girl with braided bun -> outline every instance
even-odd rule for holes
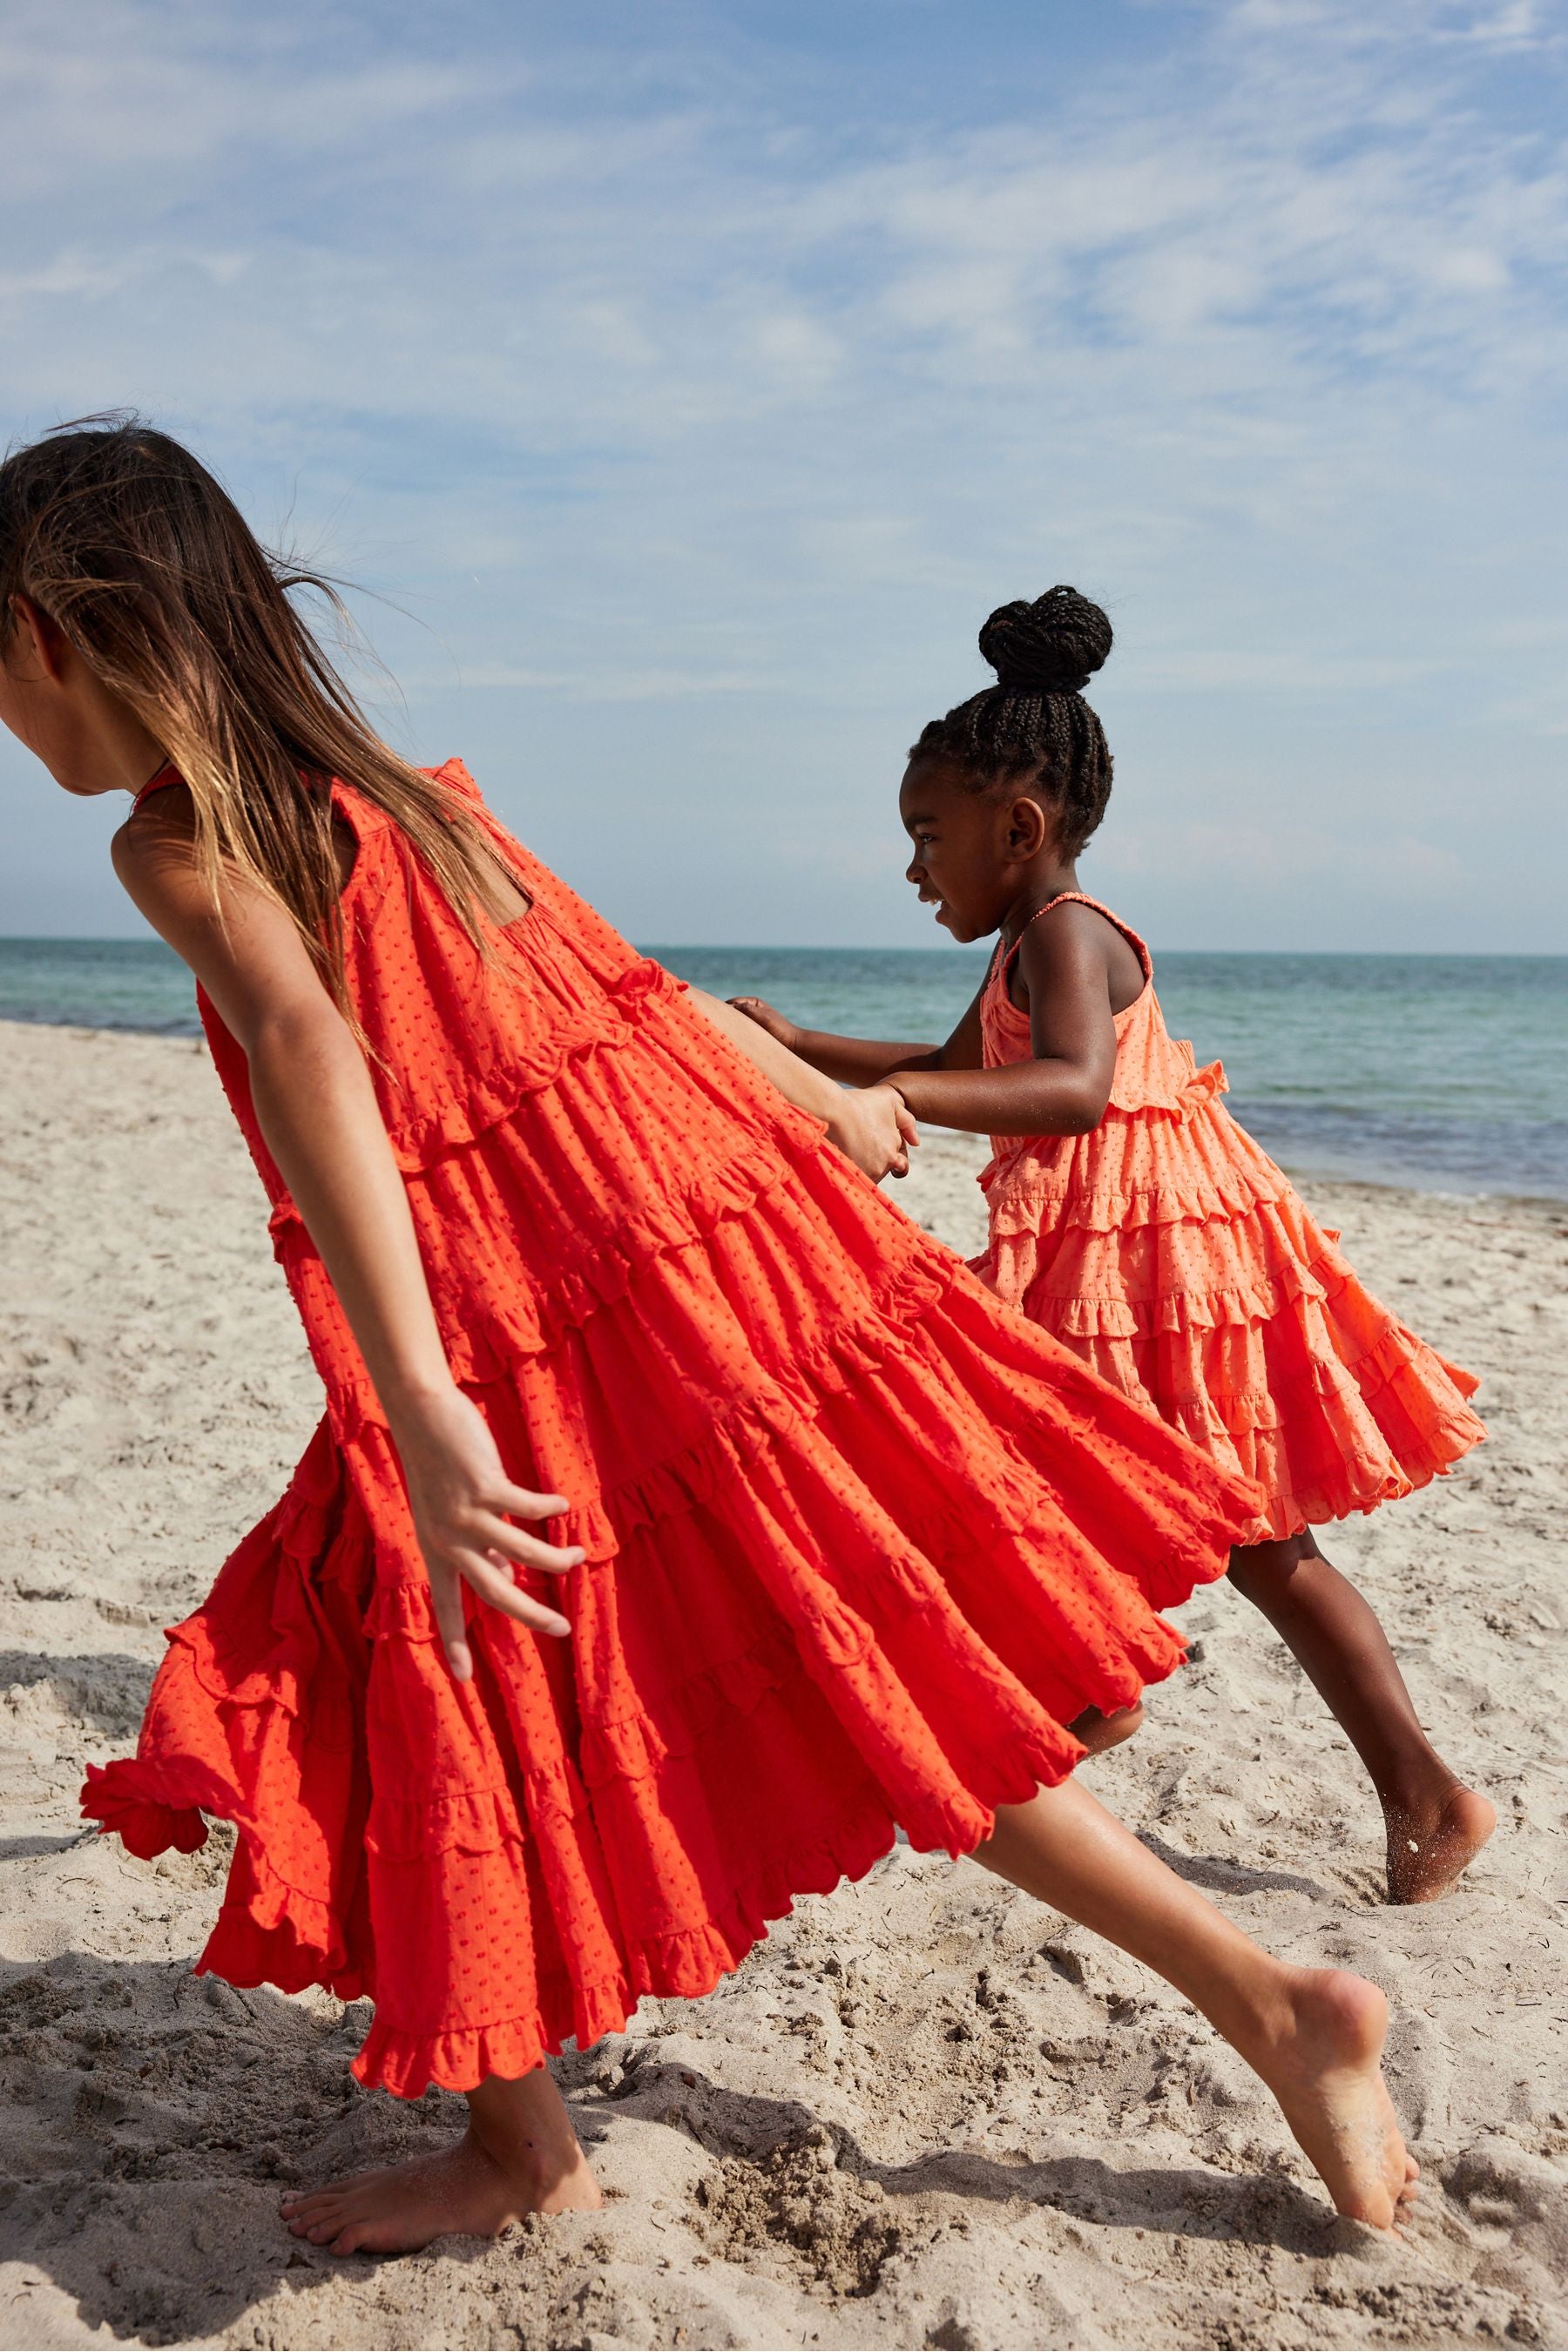
[[[83,1808],[140,1856],[199,1846],[215,1814],[239,1831],[226,1897],[200,1965],[230,1979],[374,2000],[357,2075],[406,2098],[437,2083],[468,2095],[469,2130],[450,2151],[285,2199],[288,2228],[339,2252],[394,2250],[600,2199],[544,2056],[620,2029],[641,1996],[707,1993],[800,1894],[867,1871],[895,1840],[979,1859],[1162,1970],[1258,2069],[1342,2211],[1392,2227],[1415,2182],[1379,2068],[1387,2004],[1363,1979],[1272,1960],[1128,1833],[1070,1777],[1083,1749],[1065,1727],[1088,1706],[1116,1707],[1180,1663],[1181,1640],[1156,1612],[1220,1572],[1253,1491],[1033,1329],[876,1189],[908,1144],[894,1090],[847,1093],[637,952],[500,825],[460,765],[411,769],[371,730],[289,600],[300,576],[268,558],[211,474],[167,436],[114,420],[64,430],[0,463],[0,718],[71,794],[129,796],[113,861],[132,899],[194,970],[213,1057],[270,1201],[269,1229],[323,1379],[325,1413],[281,1499],[236,1549],[205,1601],[170,1633],[135,1756],[89,1771]]]
[[[974,1268],[995,1292],[1226,1468],[1256,1481],[1263,1499],[1229,1559],[1231,1582],[1266,1614],[1294,1653],[1368,1767],[1384,1813],[1389,1899],[1422,1903],[1444,1893],[1492,1832],[1494,1809],[1447,1769],[1425,1735],[1387,1641],[1365,1600],[1319,1550],[1311,1528],[1407,1494],[1447,1468],[1486,1433],[1467,1402],[1478,1382],[1435,1353],[1363,1288],[1331,1233],[1317,1224],[1284,1175],[1224,1109],[1225,1074],[1166,1034],[1142,940],[1080,888],[1075,862],[1105,814],[1113,766],[1100,722],[1082,693],[1112,646],[1107,614],[1070,586],[994,611],[978,639],[997,682],[923,728],[900,784],[900,814],[915,847],[907,877],[955,940],[1001,935],[985,982],[945,1045],[866,1041],[801,1030],[758,998],[734,1001],[798,1056],[847,1085],[893,1085],[917,1118],[991,1135],[994,1156],[980,1180],[989,1201],[989,1244]],[[1074,1727],[1091,1746],[1110,1746],[1139,1727],[1137,1706]]]

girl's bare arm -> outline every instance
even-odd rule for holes
[[[980,1015],[981,989],[944,1045],[870,1040],[800,1028],[762,998],[744,995],[731,1001],[733,1007],[794,1055],[830,1078],[850,1087],[866,1087],[889,1079],[897,1071],[978,1068],[983,1059]]]
[[[918,1132],[900,1094],[884,1086],[872,1085],[863,1091],[847,1092],[782,1044],[775,1034],[731,1005],[694,988],[689,991],[692,1001],[770,1080],[791,1103],[825,1121],[831,1139],[876,1182],[888,1174],[907,1173],[909,1149],[918,1141]]]
[[[288,915],[257,890],[231,885],[216,908],[195,866],[188,818],[172,792],[129,821],[114,840],[115,870],[143,915],[190,966],[247,1058],[254,1106],[263,1136],[330,1275],[398,1447],[449,1664],[459,1680],[469,1676],[459,1578],[492,1606],[545,1633],[566,1633],[567,1621],[517,1590],[510,1564],[563,1572],[583,1554],[548,1546],[509,1522],[551,1518],[567,1507],[562,1496],[533,1495],[507,1477],[483,1418],[452,1379],[429,1295],[408,1203],[363,1055]]]
[[[999,1135],[1068,1134],[1089,1132],[1104,1117],[1114,1076],[1116,1047],[1106,940],[1100,918],[1076,908],[1065,908],[1024,929],[1016,967],[1029,1006],[1032,1059],[991,1069],[913,1066],[890,1073],[890,1080],[918,1118],[937,1125]]]

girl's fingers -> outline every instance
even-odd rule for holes
[[[429,1570],[433,1605],[449,1672],[456,1682],[468,1684],[473,1677],[472,1654],[464,1622],[461,1585],[465,1580],[487,1605],[537,1632],[558,1639],[570,1636],[570,1621],[520,1591],[502,1564],[474,1551],[458,1556],[456,1563]]]
[[[466,1633],[460,1579],[453,1569],[427,1564],[433,1609],[449,1669],[455,1680],[465,1683],[472,1678],[472,1661]]]
[[[461,1572],[470,1586],[488,1605],[531,1628],[559,1638],[571,1634],[570,1622],[555,1611],[536,1601],[520,1590],[506,1570],[505,1565],[476,1552],[461,1556]]]
[[[558,1495],[542,1495],[508,1484],[495,1497],[490,1507],[511,1517],[531,1520],[543,1520],[562,1515],[570,1507],[567,1499]]]
[[[767,1001],[752,996],[741,996],[727,1000],[732,1009],[740,1010],[775,1039],[789,1047],[795,1033],[793,1027]]]
[[[552,1547],[510,1525],[507,1520],[496,1517],[481,1519],[473,1528],[468,1539],[490,1554],[499,1553],[522,1566],[539,1569],[550,1574],[563,1574],[581,1564],[585,1555],[581,1547]]]

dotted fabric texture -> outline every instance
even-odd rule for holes
[[[204,1812],[236,1822],[240,1837],[219,1921],[199,1965],[236,1982],[373,1995],[375,2019],[355,2072],[403,2095],[526,2073],[548,2052],[621,2027],[640,1994],[703,1994],[801,1894],[865,1871],[903,1827],[918,1848],[966,1851],[990,1831],[994,1810],[1068,1774],[1082,1752],[1065,1727],[1087,1706],[1117,1707],[1180,1663],[1182,1640],[1155,1612],[1220,1573],[1257,1495],[997,1300],[954,1255],[907,1219],[694,1008],[679,982],[634,950],[493,823],[458,762],[438,772],[473,804],[532,905],[485,963],[394,825],[346,786],[333,789],[359,846],[344,900],[348,980],[451,1362],[519,1483],[570,1498],[560,1533],[588,1554],[565,1583],[539,1579],[574,1622],[570,1642],[551,1641],[470,1601],[475,1680],[458,1686],[446,1671],[392,1441],[330,1280],[256,1128],[244,1055],[204,1002],[213,1055],[272,1202],[271,1229],[326,1389],[326,1414],[283,1498],[226,1562],[205,1607],[172,1632],[134,1759],[89,1771],[83,1808],[142,1855],[201,1843]]]
[[[1170,1038],[1154,991],[1149,949],[1116,915],[1080,893],[1050,903],[1084,903],[1108,918],[1138,950],[1146,980],[1140,996],[1116,1018],[1117,1058],[1110,1106],[1099,1127],[1083,1136],[993,1139],[994,1158],[980,1178],[989,1203],[990,1244],[973,1266],[986,1284],[1130,1398],[1151,1406],[1226,1469],[1254,1480],[1266,1497],[1244,1540],[1279,1538],[1405,1495],[1445,1471],[1487,1433],[1467,1402],[1479,1382],[1441,1358],[1366,1291],[1336,1245],[1340,1235],[1317,1224],[1284,1174],[1226,1111],[1221,1065],[1197,1069],[1190,1044]],[[995,961],[981,1003],[986,1064],[994,1067],[1031,1057],[1030,1020],[1007,993],[1007,957]]]

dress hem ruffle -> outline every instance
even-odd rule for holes
[[[1264,1507],[1239,1539],[1247,1544],[1280,1538],[1402,1496],[1442,1475],[1487,1433],[1468,1402],[1479,1382],[1438,1355],[1370,1295],[1280,1170],[1223,1108],[1219,1066],[1195,1072],[1191,1046],[1167,1034],[1152,985],[1116,1019],[1117,1072],[1107,1114],[1089,1134],[997,1140],[980,1181],[989,1206],[989,1241],[972,1268],[994,1292],[1131,1400],[1146,1407],[1261,1492]],[[1030,1054],[1028,1022],[994,974],[982,1004],[987,1065],[1001,1066]]]
[[[695,1927],[627,1943],[621,1972],[603,1979],[562,1984],[563,2014],[547,2020],[542,2011],[430,2033],[400,2028],[380,2006],[352,2070],[363,2084],[413,2099],[430,2084],[456,2092],[470,2091],[489,2075],[523,2075],[574,2039],[580,2047],[623,2029],[644,1998],[700,1998],[713,1989],[803,1895],[826,1895],[844,1879],[858,1880],[894,1848],[899,1824],[884,1802],[860,1800],[832,1835],[773,1854],[765,1868],[751,1872],[721,1912]],[[258,1885],[246,1904],[226,1901],[194,1972],[216,1975],[240,1989],[268,1984],[289,1995],[319,1984],[346,2002],[374,1994],[369,1972],[349,1959],[329,1907],[289,1885],[272,1866],[258,1834],[233,1804],[178,1805],[158,1794],[164,1776],[139,1760],[89,1768],[82,1812],[145,1861],[170,1848],[195,1852],[208,1838],[206,1813],[235,1821]],[[992,1832],[997,1807],[1020,1803],[1065,1777],[1062,1755],[1047,1745],[1019,1743],[1007,1769],[1000,1766],[937,1819],[906,1833],[916,1850],[968,1854]],[[1065,1739],[1074,1762],[1083,1752],[1077,1741]]]

